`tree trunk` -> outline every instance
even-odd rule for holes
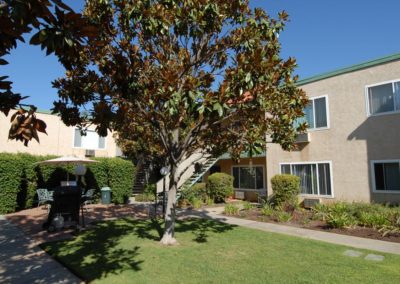
[[[165,224],[164,233],[160,243],[164,245],[176,245],[177,242],[174,236],[175,218],[176,201],[177,185],[178,184],[176,172],[178,167],[175,165],[171,165],[170,179],[167,204],[165,215]]]

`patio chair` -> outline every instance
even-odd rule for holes
[[[46,205],[46,208],[49,209],[49,206],[53,200],[52,192],[50,193],[47,189],[41,188],[36,190],[38,197],[38,207],[43,204]]]
[[[87,190],[81,197],[82,203],[84,205],[92,204],[94,200],[94,197],[95,189],[91,189]]]

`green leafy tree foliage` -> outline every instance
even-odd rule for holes
[[[96,123],[98,133],[104,135],[110,130],[116,130],[120,138],[131,142],[132,150],[163,156],[170,169],[168,199],[164,233],[161,242],[167,244],[175,244],[174,231],[176,195],[181,176],[178,169],[182,162],[199,149],[214,155],[228,151],[236,158],[243,151],[254,153],[263,149],[266,142],[265,135],[269,135],[271,142],[280,143],[284,149],[291,149],[297,131],[304,129],[305,125],[294,128],[294,121],[303,115],[303,109],[308,102],[304,92],[296,87],[297,78],[293,73],[296,63],[294,58],[282,59],[280,55],[281,47],[278,38],[288,18],[285,12],[280,12],[277,19],[273,19],[262,9],[251,10],[247,0],[190,0],[94,1],[88,0],[83,13],[93,24],[103,27],[97,37],[89,39],[88,44],[78,46],[76,66],[67,72],[66,77],[54,82],[60,98],[55,104],[55,108],[67,125],[79,125],[84,127],[89,123]],[[88,113],[79,112],[82,108],[91,109]]]

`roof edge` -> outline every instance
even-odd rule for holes
[[[400,53],[396,53],[391,55],[379,58],[361,63],[353,65],[343,68],[328,72],[309,77],[298,81],[296,85],[301,86],[311,83],[340,75],[357,71],[371,67],[379,65],[388,63],[394,61],[400,60]]]

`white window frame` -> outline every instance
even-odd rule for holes
[[[305,162],[283,162],[279,163],[279,174],[282,174],[282,165],[291,165],[289,166],[296,165],[303,165],[316,164],[314,165],[323,164],[329,164],[330,175],[331,191],[331,195],[320,195],[319,182],[317,184],[317,188],[318,194],[308,194],[300,193],[299,195],[303,197],[316,197],[333,199],[335,195],[334,194],[333,174],[332,161],[309,161]],[[318,170],[316,171],[317,175],[317,182],[319,179]]]
[[[97,142],[97,147],[95,148],[76,147],[75,144],[75,130],[78,128],[73,128],[72,143],[72,148],[75,149],[79,149],[92,150],[96,150],[105,151],[107,148],[107,136],[103,138],[105,138],[104,148],[99,148]],[[87,131],[95,132],[95,130],[88,129]],[[97,133],[96,134],[100,137]]]
[[[261,191],[266,190],[265,183],[265,175],[266,177],[265,166],[262,164],[253,164],[252,167],[262,167],[263,173],[263,188],[261,189],[250,189],[238,188],[234,188],[234,190],[239,191],[257,192]],[[242,164],[244,165],[235,165],[231,166],[231,174],[233,177],[233,168],[239,168],[243,167],[250,168],[250,165]],[[239,186],[240,184],[240,179],[239,181]],[[240,174],[240,171],[239,172]]]
[[[315,113],[314,100],[317,99],[321,98],[325,98],[326,106],[327,125],[326,127],[321,127],[307,128],[307,131],[310,132],[325,130],[330,129],[330,121],[329,106],[329,102],[328,95],[327,94],[323,95],[314,97],[309,97],[309,101],[311,102],[312,100],[313,109],[313,113],[314,127],[316,123],[315,118]]]
[[[396,191],[397,190],[377,190],[376,188],[375,169],[374,165],[376,164],[383,163],[399,163],[399,167],[400,165],[400,159],[392,159],[390,160],[372,160],[370,161],[371,165],[371,173],[372,185],[373,193],[379,193],[388,194],[386,193],[393,194],[400,194],[400,190]]]
[[[384,115],[388,115],[393,114],[400,113],[400,109],[398,110],[391,111],[387,112],[383,112],[379,113],[371,114],[370,110],[369,95],[368,90],[369,88],[392,83],[392,88],[393,94],[394,96],[394,83],[399,82],[400,84],[400,79],[395,79],[393,80],[385,81],[368,85],[365,86],[365,91],[366,109],[367,117],[379,116]]]

